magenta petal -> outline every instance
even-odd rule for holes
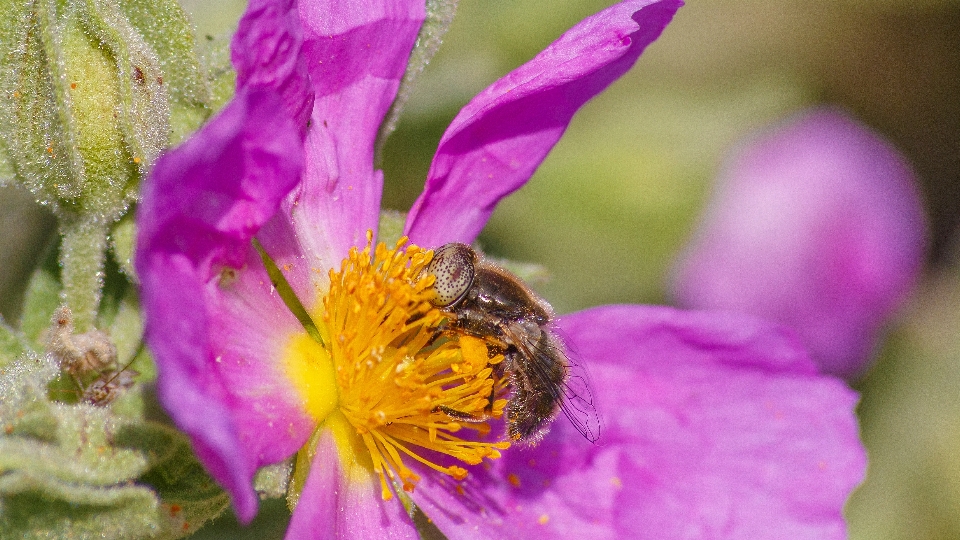
[[[572,347],[594,371],[612,444],[622,440],[629,451],[621,455],[623,492],[616,503],[615,526],[627,538],[769,538],[816,539],[845,538],[842,508],[851,491],[863,479],[866,461],[854,413],[857,395],[838,380],[816,375],[810,358],[782,328],[744,316],[615,305],[564,317],[560,324]],[[688,519],[673,519],[675,511]]]
[[[413,207],[408,217],[406,232],[415,243],[425,246],[436,246],[450,241],[471,242],[483,227],[498,201],[525,184],[559,138],[578,109],[628,70],[646,47],[658,37],[682,3],[678,0],[633,0],[620,3],[582,21],[533,59],[490,86],[464,107],[444,134],[430,169],[424,191]]]
[[[369,468],[352,461],[346,464],[339,455],[331,432],[326,429],[320,439],[307,480],[285,536],[286,540],[298,540],[333,539],[348,540],[387,539],[391,540],[414,539],[420,538],[402,504],[398,500],[382,501],[379,480]]]
[[[298,131],[274,92],[245,88],[214,118],[183,145],[162,155],[146,183],[137,216],[138,234],[136,261],[146,322],[146,339],[158,365],[158,395],[177,425],[188,434],[201,461],[231,495],[241,520],[252,519],[258,502],[250,481],[258,465],[281,459],[296,449],[309,426],[275,367],[262,362],[280,357],[283,338],[296,330],[296,322],[270,290],[269,281],[250,243],[251,236],[276,212],[280,201],[297,182],[302,164]]]
[[[305,39],[303,50],[316,97],[309,130],[305,144],[306,168],[300,189],[285,203],[284,211],[292,218],[295,236],[308,260],[306,265],[324,270],[315,274],[321,282],[326,280],[326,269],[338,267],[352,246],[366,244],[366,230],[377,231],[383,178],[381,171],[374,170],[374,144],[379,126],[394,99],[416,37],[425,15],[423,1],[396,0],[388,2],[351,1],[301,3],[300,10]]]
[[[559,326],[576,358],[590,369],[595,398],[605,421],[599,445],[590,445],[561,415],[544,441],[533,449],[511,449],[488,470],[473,468],[462,495],[434,484],[421,483],[413,497],[450,538],[526,537],[534,538],[741,539],[844,539],[842,508],[847,497],[864,476],[865,458],[853,412],[857,395],[837,380],[821,375],[788,331],[746,316],[635,306],[607,306],[563,317]]]
[[[252,0],[240,21],[232,42],[231,59],[237,73],[237,88],[253,87],[268,88],[278,93],[289,116],[304,134],[313,104],[313,99],[304,59],[300,55],[302,40],[301,30],[294,0]]]
[[[303,159],[294,124],[281,112],[282,105],[274,92],[244,89],[215,117],[181,146],[162,155],[144,187],[143,202],[138,209],[138,255],[160,252],[181,253],[206,274],[212,273],[211,267],[224,265],[238,267],[243,264],[253,235],[276,211],[282,198],[296,185],[302,166]]]
[[[731,309],[769,318],[796,329],[823,371],[851,378],[861,372],[870,358],[882,328],[916,282],[924,257],[926,231],[923,212],[911,171],[896,151],[870,130],[836,110],[811,110],[760,136],[739,150],[717,181],[716,191],[696,236],[679,265],[674,282],[675,295],[681,306],[708,309]]]

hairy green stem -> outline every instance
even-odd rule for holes
[[[72,310],[75,331],[84,332],[91,330],[94,326],[103,288],[103,271],[107,241],[107,228],[102,221],[93,216],[83,216],[75,219],[62,221],[60,227],[62,241],[60,255],[61,278],[63,283],[62,301]]]

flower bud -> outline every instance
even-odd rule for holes
[[[4,50],[13,51],[4,58],[3,90],[5,94],[2,129],[7,152],[15,172],[15,178],[29,188],[40,201],[51,206],[61,218],[92,213],[105,223],[116,219],[132,201],[138,181],[166,143],[169,133],[169,108],[158,57],[115,5],[105,2],[69,2],[62,5],[39,1],[20,5],[9,16],[3,34]]]
[[[0,28],[0,119],[0,151],[14,181],[28,188],[39,202],[49,206],[60,220],[62,278],[65,300],[74,312],[79,329],[89,330],[98,307],[108,226],[123,215],[137,196],[139,183],[172,136],[179,138],[199,125],[211,113],[209,87],[197,59],[192,31],[184,14],[174,0],[154,0],[119,3],[113,0],[39,0],[5,3]]]

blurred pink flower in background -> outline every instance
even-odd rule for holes
[[[868,365],[884,327],[908,295],[923,266],[927,234],[925,218],[912,171],[897,150],[860,123],[838,110],[824,108],[807,111],[752,139],[736,151],[717,180],[713,197],[694,237],[677,266],[672,287],[677,304],[686,308],[727,309],[766,317],[795,329],[823,371],[850,379],[859,376]]]

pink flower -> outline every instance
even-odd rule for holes
[[[702,309],[729,309],[765,317],[795,329],[824,373],[853,378],[862,373],[872,357],[883,328],[917,281],[924,260],[926,225],[913,174],[897,151],[875,134],[845,114],[828,108],[805,112],[756,137],[739,149],[718,179],[715,194],[695,237],[679,263],[674,282],[675,296],[682,307]]]
[[[480,433],[482,425],[457,423],[437,410],[440,405],[466,410],[490,396],[489,343],[467,335],[437,344],[434,333],[443,315],[426,301],[429,282],[416,279],[428,255],[417,248],[361,250],[377,226],[382,173],[373,169],[374,136],[394,96],[424,13],[423,2],[251,2],[233,44],[239,83],[235,100],[186,143],[162,156],[146,185],[139,213],[138,263],[149,343],[158,365],[158,395],[177,425],[190,436],[198,457],[228,492],[241,519],[250,520],[258,507],[251,479],[258,468],[297,455],[290,538],[417,538],[403,501],[409,496],[449,538],[561,537],[620,538],[842,538],[842,504],[864,473],[865,460],[852,410],[857,396],[836,380],[821,376],[799,345],[779,328],[747,317],[638,306],[608,306],[560,318],[557,325],[574,357],[592,372],[596,407],[607,421],[599,443],[593,446],[561,417],[538,447],[522,448]],[[624,73],[667,24],[680,5],[677,0],[624,1],[578,24],[537,57],[491,86],[464,108],[442,138],[423,193],[408,217],[406,232],[421,247],[473,240],[499,200],[525,183],[581,105]],[[292,290],[276,289],[257,246],[273,260]]]

